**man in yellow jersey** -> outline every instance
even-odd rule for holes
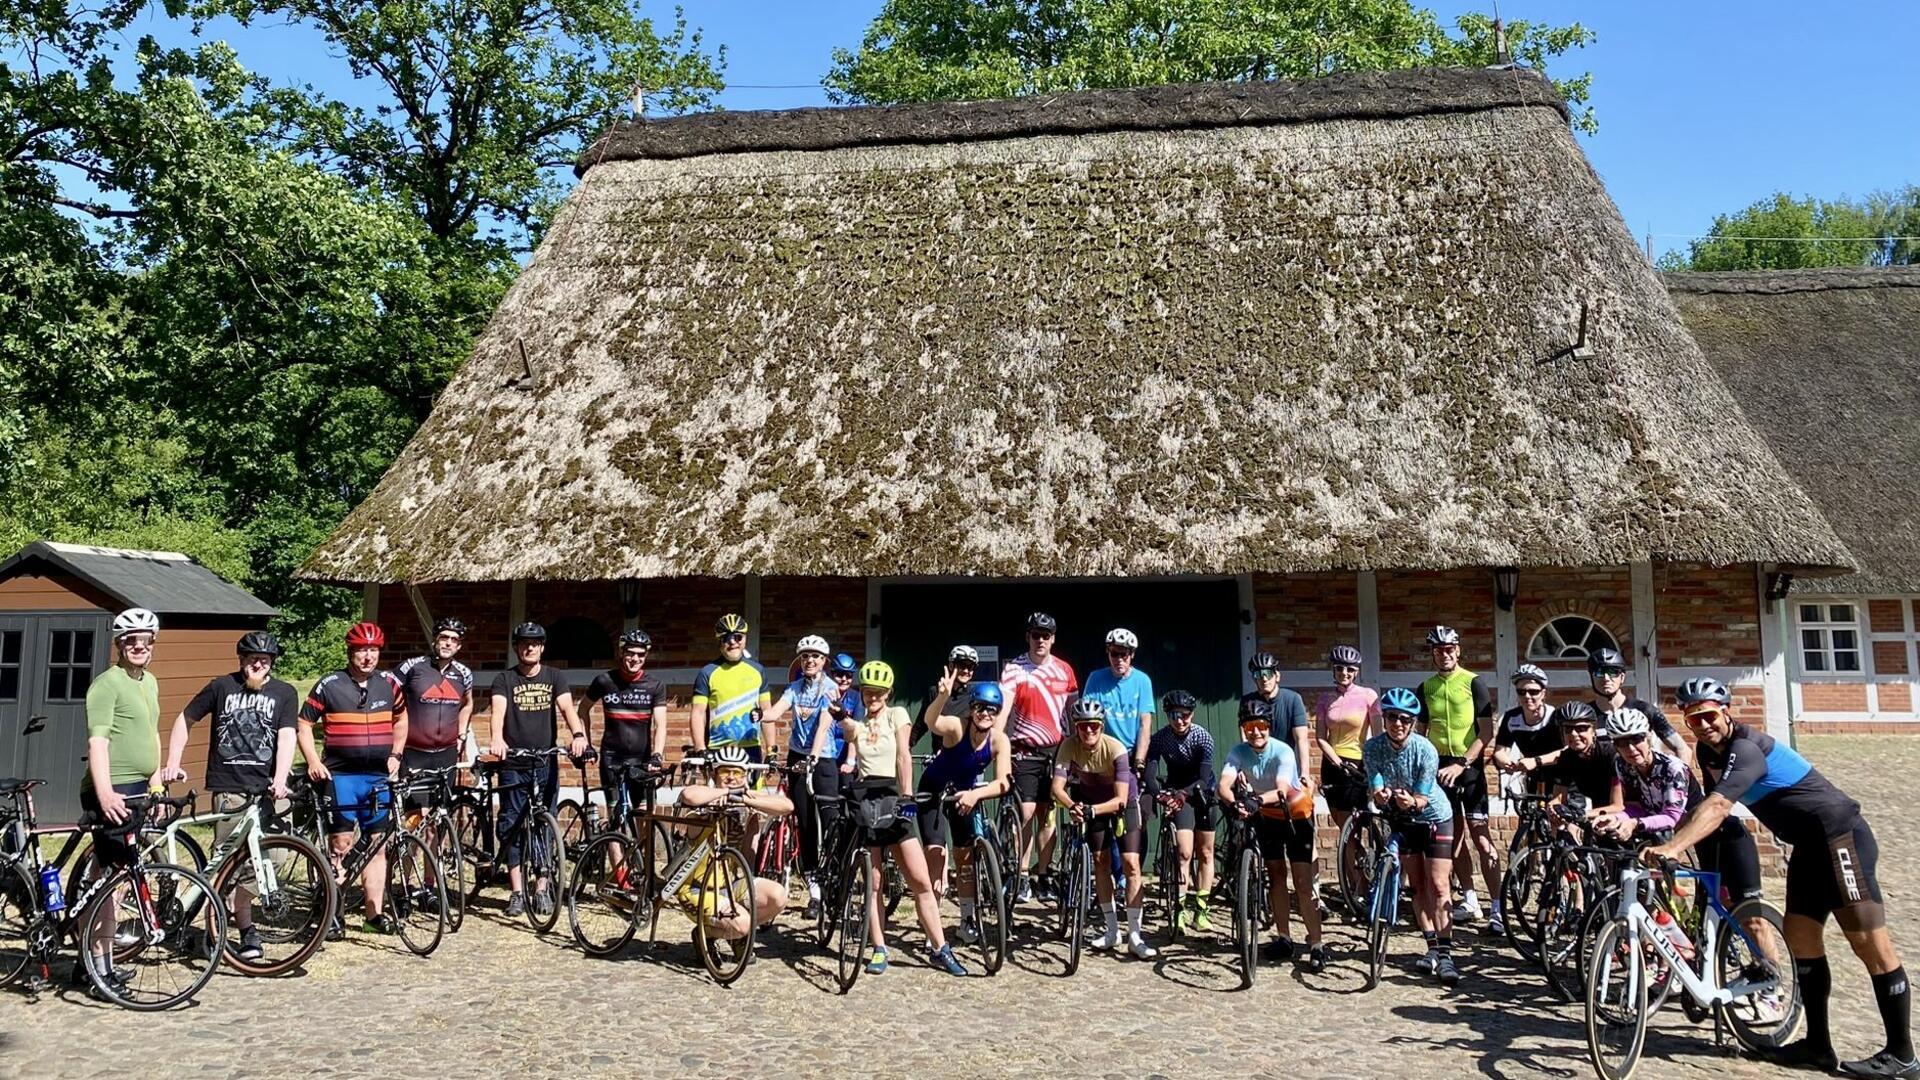
[[[691,704],[691,732],[695,751],[704,754],[708,748],[735,745],[745,746],[753,763],[761,763],[763,746],[773,746],[772,726],[761,723],[761,716],[773,704],[762,667],[745,654],[749,625],[744,617],[730,613],[719,618],[714,629],[722,651],[719,659],[706,665],[696,677]]]
[[[1435,626],[1425,637],[1437,671],[1421,684],[1420,693],[1425,708],[1420,729],[1433,744],[1441,761],[1437,778],[1453,807],[1455,842],[1454,871],[1464,895],[1451,914],[1455,923],[1477,921],[1482,915],[1474,888],[1469,843],[1476,851],[1491,902],[1498,904],[1500,874],[1497,848],[1490,834],[1486,766],[1493,747],[1493,695],[1479,676],[1460,665],[1460,634],[1449,626]]]

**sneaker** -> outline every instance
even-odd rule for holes
[[[1213,928],[1207,907],[1203,904],[1196,904],[1191,914],[1191,927],[1197,931],[1211,931]]]
[[[1434,972],[1438,956],[1437,949],[1429,949],[1426,954],[1416,961],[1414,966],[1417,973],[1422,974],[1430,974]]]
[[[1467,923],[1479,921],[1481,914],[1477,899],[1471,903],[1463,899],[1454,905],[1451,911],[1452,919],[1455,923]]]
[[[1017,899],[1021,903],[1032,903],[1035,899],[1035,892],[1032,877],[1022,876]]]
[[[117,993],[124,996],[132,981],[132,974],[124,969],[114,969],[104,974],[103,979],[112,986]],[[101,987],[85,977],[83,968],[82,979],[86,983],[88,996],[98,1001],[107,1002],[114,1000]]]
[[[248,926],[240,929],[239,938],[239,946],[235,954],[240,960],[255,961],[261,959],[264,953],[260,932],[256,926]]]
[[[415,891],[412,898],[413,902],[419,910],[432,914],[439,914],[439,893],[436,889],[422,888]]]
[[[543,918],[552,914],[555,908],[551,889],[544,889],[535,893],[532,900],[532,905],[536,915]]]
[[[1331,958],[1329,950],[1323,945],[1314,945],[1309,948],[1304,965],[1310,973],[1320,973],[1330,964]]]
[[[526,909],[526,898],[522,893],[517,892],[510,894],[505,913],[508,918],[515,918],[524,916]]]
[[[1884,1049],[1868,1058],[1841,1063],[1837,1068],[1846,1075],[1865,1077],[1886,1077],[1909,1078],[1920,1077],[1920,1061],[1903,1060]]]
[[[1089,942],[1091,948],[1097,951],[1107,951],[1116,947],[1120,939],[1120,933],[1117,925],[1110,928]]]
[[[397,931],[397,926],[392,917],[383,912],[366,918],[364,925],[366,932],[382,935],[391,935]]]
[[[1149,960],[1157,957],[1157,950],[1146,942],[1140,933],[1130,933],[1128,942],[1130,951],[1134,957],[1144,960]]]
[[[877,975],[884,974],[888,967],[888,949],[881,947],[873,950],[865,970],[869,974]]]
[[[1496,937],[1505,935],[1505,928],[1503,916],[1497,912],[1489,917],[1485,927],[1487,935]]]
[[[1460,974],[1450,954],[1442,954],[1437,957],[1433,970],[1442,986],[1452,987],[1460,981]]]
[[[326,941],[340,941],[346,938],[346,929],[342,918],[336,914],[332,919],[326,934]]]
[[[1838,1068],[1837,1056],[1830,1045],[1819,1045],[1809,1038],[1803,1038],[1776,1048],[1761,1050],[1755,1052],[1760,1059],[1780,1066],[1830,1072]],[[1866,1065],[1881,1055],[1877,1055],[1862,1062],[1848,1063],[1852,1065]],[[1857,1075],[1875,1075],[1870,1072]],[[1884,1075],[1899,1075],[1891,1073]]]
[[[963,917],[959,924],[957,934],[962,942],[969,945],[977,943],[980,939],[980,933],[977,918]]]
[[[953,976],[967,976],[967,971],[957,959],[954,953],[952,946],[948,944],[930,954],[933,965]]]
[[[1284,937],[1269,941],[1263,950],[1263,958],[1271,962],[1284,962],[1292,959],[1294,952],[1294,946],[1290,939]]]
[[[1037,875],[1032,884],[1033,897],[1043,902],[1051,900],[1056,897],[1052,875]]]

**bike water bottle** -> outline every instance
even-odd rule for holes
[[[44,910],[51,915],[57,915],[65,909],[64,893],[59,867],[54,865],[42,866],[40,873],[40,881],[44,898]]]
[[[1665,909],[1656,911],[1654,919],[1655,924],[1680,956],[1690,960],[1694,952],[1692,944],[1680,926]]]

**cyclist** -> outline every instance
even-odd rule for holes
[[[576,714],[566,675],[542,664],[548,632],[539,623],[525,622],[511,632],[517,664],[496,677],[491,688],[492,731],[489,749],[495,758],[506,759],[510,750],[543,751],[555,747],[558,722],[564,721],[570,733],[568,753],[577,759],[590,747],[585,726]],[[509,919],[523,915],[529,902],[542,917],[552,911],[558,884],[543,876],[528,886],[522,874],[519,826],[529,810],[534,767],[508,767],[500,772],[501,791],[495,831],[509,872],[510,894],[506,913]],[[556,757],[537,767],[544,773],[546,808],[551,813],[558,804],[559,762]]]
[[[1438,780],[1439,757],[1431,741],[1412,736],[1423,707],[1419,695],[1398,686],[1383,693],[1380,703],[1383,731],[1363,745],[1363,763],[1368,775],[1369,795],[1374,805],[1395,814],[1393,820],[1405,876],[1415,888],[1415,914],[1429,951],[1415,966],[1420,972],[1432,972],[1443,985],[1454,986],[1461,978],[1451,955],[1451,916],[1447,902],[1453,857],[1455,815]]]
[[[1151,959],[1158,953],[1143,938],[1140,864],[1144,843],[1130,754],[1118,739],[1105,733],[1106,707],[1098,700],[1084,697],[1073,704],[1071,715],[1073,738],[1061,743],[1052,772],[1052,797],[1084,830],[1085,841],[1094,861],[1095,893],[1105,917],[1105,933],[1091,944],[1097,950],[1111,950],[1120,943],[1111,847],[1117,838],[1127,883],[1128,945],[1136,958]]]
[[[763,724],[769,728],[791,712],[786,764],[791,768],[805,768],[811,773],[811,794],[805,783],[789,782],[788,794],[800,819],[800,863],[809,896],[803,916],[809,921],[818,918],[820,898],[819,871],[821,832],[839,816],[839,761],[844,752],[845,740],[830,712],[839,691],[824,673],[829,647],[824,637],[808,634],[797,643],[800,672],[763,716]],[[814,795],[827,796],[827,801],[815,803]]]
[[[857,687],[858,663],[851,654],[842,652],[834,655],[827,668],[828,677],[833,686],[833,695],[830,712],[836,727],[840,721],[850,718],[857,720],[864,716],[863,703]],[[850,772],[850,763],[843,763],[842,773]]]
[[[1624,688],[1626,660],[1616,648],[1602,647],[1589,654],[1587,664],[1590,680],[1595,696],[1593,705],[1597,713],[1603,717],[1616,709],[1635,708],[1648,718],[1651,731],[1670,753],[1683,763],[1692,765],[1692,751],[1657,705],[1627,694]]]
[[[1269,874],[1269,903],[1275,936],[1264,951],[1269,961],[1289,961],[1296,951],[1289,933],[1291,911],[1288,895],[1289,864],[1308,938],[1307,967],[1317,973],[1331,959],[1321,941],[1321,920],[1316,904],[1312,903],[1311,819],[1291,819],[1287,807],[1302,783],[1292,748],[1270,735],[1273,722],[1272,705],[1255,696],[1241,703],[1239,717],[1242,740],[1227,752],[1217,787],[1224,810],[1244,820],[1257,814],[1254,824],[1258,847]],[[1251,799],[1238,799],[1234,788],[1244,777]]]
[[[596,675],[584,692],[577,711],[584,728],[591,733],[590,714],[596,702],[603,713],[598,763],[599,781],[612,823],[621,825],[626,811],[647,799],[646,781],[631,774],[635,766],[656,770],[663,764],[666,741],[666,687],[660,679],[646,670],[653,640],[646,631],[636,628],[624,631],[618,641],[618,666]],[[616,862],[623,858],[623,850],[616,844],[610,854]]]
[[[916,791],[924,798],[917,814],[919,834],[926,849],[932,881],[944,878],[950,849],[955,851],[961,919],[958,936],[967,944],[978,942],[977,899],[972,867],[975,810],[981,801],[1002,796],[1012,789],[1011,745],[1004,734],[995,728],[1005,696],[997,683],[976,684],[967,692],[969,716],[964,720],[948,711],[945,699],[953,695],[956,678],[943,677],[928,712],[933,717],[931,735],[937,750],[924,767]],[[938,801],[950,787],[957,793],[952,806],[941,806]],[[994,780],[982,782],[987,765],[992,764]]]
[[[1569,792],[1577,792],[1585,806],[1585,818],[1590,819],[1605,810],[1613,809],[1617,776],[1614,751],[1598,732],[1599,718],[1590,704],[1575,700],[1556,709],[1555,717],[1563,742],[1562,748],[1539,756],[1523,756],[1516,764],[1523,773],[1534,774],[1562,802]]]
[[[1131,755],[1134,774],[1143,777],[1148,749],[1153,729],[1155,705],[1153,685],[1149,675],[1133,666],[1139,643],[1136,634],[1125,628],[1114,628],[1105,638],[1108,666],[1089,673],[1081,698],[1101,701],[1106,713],[1106,733],[1118,739]]]
[[[211,679],[174,718],[162,780],[184,780],[188,777],[182,763],[191,725],[211,716],[204,781],[217,813],[243,810],[250,795],[269,790],[275,798],[285,798],[296,735],[299,695],[291,684],[272,677],[272,666],[283,650],[272,634],[254,630],[242,636],[235,646],[240,670]],[[263,955],[262,937],[253,920],[252,894],[242,887],[232,906],[233,923],[239,934],[238,957],[255,961]],[[225,843],[237,822],[228,817],[214,823],[215,847]]]
[[[762,748],[773,745],[772,726],[756,721],[772,705],[763,668],[747,655],[746,644],[749,627],[745,617],[730,613],[717,620],[714,630],[722,652],[719,658],[703,667],[696,677],[691,702],[691,729],[695,753],[703,753],[710,746],[745,745],[752,761],[762,762]]]
[[[1053,615],[1036,611],[1027,620],[1028,651],[1005,665],[999,680],[1005,697],[1000,725],[1009,737],[1014,756],[1015,795],[1019,803],[1022,823],[1021,851],[1009,854],[1016,861],[1012,871],[1024,876],[1028,858],[1032,855],[1036,831],[1031,827],[1044,792],[1049,790],[1054,757],[1062,741],[1062,720],[1080,685],[1071,664],[1051,652],[1059,629]],[[1036,891],[1043,898],[1052,894],[1051,877],[1055,832],[1051,802],[1041,815],[1037,835],[1039,847],[1037,890],[1023,886],[1019,899],[1028,901]]]
[[[715,748],[707,758],[712,781],[710,785],[690,784],[678,790],[678,804],[688,807],[699,807],[726,802],[745,806],[756,814],[768,818],[794,813],[795,806],[787,796],[776,789],[756,790],[749,782],[750,755],[745,747],[734,744]],[[763,877],[754,876],[755,923],[765,925],[778,916],[789,900],[788,890],[780,882]],[[709,924],[721,939],[735,939],[745,936],[749,924],[744,912],[717,912]]]
[[[913,896],[918,919],[932,948],[932,963],[956,977],[967,973],[945,940],[938,904],[916,828],[914,803],[899,798],[912,776],[911,748],[906,739],[913,721],[905,708],[888,704],[896,681],[891,665],[872,659],[862,666],[859,681],[866,719],[842,721],[843,732],[857,769],[862,841],[869,847],[873,866],[869,919],[874,947],[866,970],[874,975],[886,972],[890,953],[885,943],[884,858],[890,848]]]
[[[1713,835],[1738,802],[1791,849],[1787,870],[1784,929],[1807,1019],[1807,1036],[1764,1055],[1777,1063],[1871,1077],[1920,1077],[1911,1040],[1909,984],[1887,928],[1881,891],[1876,877],[1878,845],[1857,804],[1797,752],[1763,732],[1734,721],[1729,714],[1731,694],[1712,678],[1684,682],[1677,695],[1688,724],[1698,740],[1698,758],[1707,779],[1707,795],[1687,816],[1670,840],[1643,853],[1648,862],[1674,857],[1689,846]],[[1887,1044],[1868,1059],[1839,1063],[1831,1039],[1828,1009],[1832,982],[1824,945],[1825,924],[1831,914],[1869,973]]]
[[[145,814],[142,797],[162,780],[158,730],[159,702],[157,679],[149,670],[160,627],[157,615],[144,608],[129,608],[116,615],[109,627],[116,651],[115,665],[91,682],[86,694],[87,740],[87,780],[80,791],[82,808],[111,825],[93,829],[94,849],[105,864],[117,867],[132,865],[137,855],[129,838],[137,835]],[[131,978],[111,966],[113,927],[108,920],[104,925],[89,929],[85,947],[95,954],[98,969],[125,985]],[[75,984],[89,983],[84,962],[77,960],[72,976]],[[89,994],[101,999],[99,990],[90,986]]]
[[[1531,664],[1521,664],[1510,679],[1521,703],[1504,713],[1496,727],[1494,761],[1497,767],[1506,772],[1523,772],[1519,763],[1525,758],[1540,758],[1560,750],[1564,744],[1556,721],[1559,710],[1547,703],[1545,696],[1549,680],[1545,670]],[[1529,783],[1536,790],[1545,790],[1540,777]]]
[[[1214,855],[1217,795],[1213,764],[1214,744],[1208,731],[1193,721],[1197,700],[1184,690],[1173,690],[1161,701],[1169,722],[1151,736],[1144,784],[1163,812],[1173,814],[1182,890],[1186,898],[1186,909],[1173,915],[1191,930],[1212,930],[1207,905],[1214,886]],[[1155,762],[1165,762],[1165,779],[1160,781],[1153,767]],[[1188,863],[1198,861],[1197,883]]]
[[[395,677],[377,667],[386,636],[378,625],[363,621],[350,628],[346,636],[347,667],[322,677],[311,690],[298,716],[297,741],[312,781],[330,781],[335,808],[326,827],[337,877],[346,853],[352,848],[355,828],[365,830],[385,822],[391,793],[377,785],[397,777],[407,742],[407,721],[399,706],[401,689]],[[386,861],[384,847],[369,859],[362,873],[366,931],[391,935],[397,927],[383,910],[386,885]],[[314,726],[320,725],[325,743],[324,759],[314,742]],[[337,939],[345,933],[338,918],[328,936]]]
[[[1437,670],[1421,684],[1420,692],[1425,710],[1420,731],[1432,741],[1440,758],[1439,777],[1455,815],[1455,870],[1464,894],[1451,913],[1455,923],[1479,920],[1482,914],[1474,886],[1472,849],[1476,849],[1490,899],[1498,897],[1501,878],[1499,852],[1490,832],[1486,765],[1491,752],[1493,695],[1480,677],[1460,664],[1461,640],[1457,629],[1436,625],[1425,637]]]
[[[1353,812],[1367,805],[1366,775],[1360,759],[1364,741],[1379,729],[1378,693],[1357,681],[1365,659],[1353,645],[1335,645],[1327,656],[1335,687],[1318,692],[1314,706],[1315,736],[1321,753],[1320,788],[1325,797],[1337,833]],[[1348,880],[1354,880],[1355,866],[1347,865],[1341,870]],[[1343,853],[1349,861],[1358,857],[1358,848]]]
[[[914,723],[911,743],[917,746],[922,736],[930,731],[936,718],[941,715],[957,716],[964,726],[971,713],[971,685],[978,666],[978,651],[971,646],[962,644],[952,647],[943,669],[943,680],[949,682],[948,691],[943,703],[937,709],[934,703],[940,692],[939,679],[927,695],[928,703]]]
[[[408,740],[403,763],[410,770],[445,768],[458,762],[461,747],[467,737],[474,708],[472,670],[456,659],[468,630],[464,623],[454,618],[436,620],[431,653],[407,659],[393,671],[400,686],[402,707],[408,722]]]

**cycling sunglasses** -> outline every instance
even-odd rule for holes
[[[725,785],[744,782],[748,774],[746,769],[736,766],[728,766],[715,769],[715,778],[720,784]]]

